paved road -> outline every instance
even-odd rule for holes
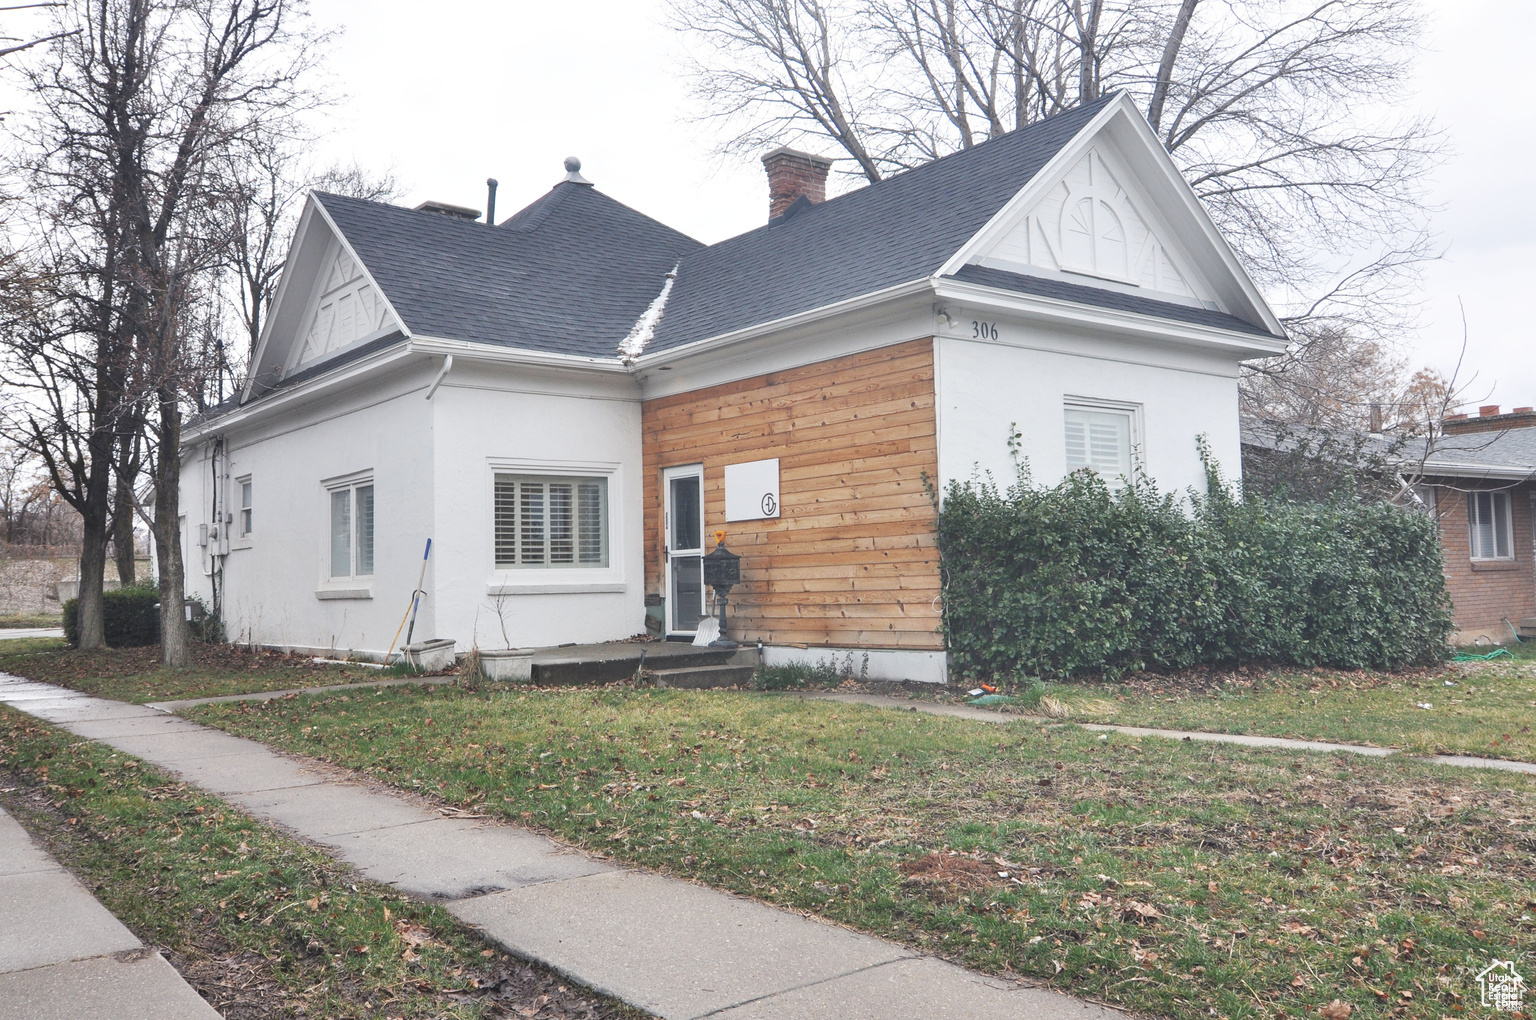
[[[43,851],[14,819],[0,809],[0,1014],[11,1020],[219,1020],[220,1014],[205,1002],[157,952],[148,949],[73,876]]]
[[[24,638],[64,638],[64,632],[62,628],[0,628],[0,641]]]
[[[75,733],[151,762],[230,801],[255,817],[279,824],[328,848],[369,877],[436,901],[516,955],[542,963],[576,981],[670,1020],[709,1017],[721,1020],[1112,1020],[1119,1012],[1069,996],[994,980],[892,943],[691,883],[618,867],[519,827],[487,820],[443,817],[428,802],[359,782],[355,775],[276,753],[265,746],[147,708],[110,701],[0,674],[0,700]]]

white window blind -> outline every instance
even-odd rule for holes
[[[374,572],[374,488],[371,482],[330,490],[330,577],[337,578],[372,576]]]
[[[1513,559],[1509,495],[1505,492],[1475,492],[1468,494],[1468,512],[1470,535],[1471,558],[1475,560]]]
[[[608,563],[607,479],[601,478],[565,478],[495,475],[494,538],[496,567],[606,567]]]
[[[1065,410],[1067,469],[1071,471],[1087,468],[1099,474],[1112,484],[1132,475],[1133,432],[1131,411],[1092,409],[1068,405]]]

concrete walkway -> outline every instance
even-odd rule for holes
[[[1035,725],[1075,725],[1091,731],[1114,732],[1135,736],[1149,736],[1175,740],[1219,743],[1253,747],[1332,753],[1339,752],[1372,757],[1403,755],[1450,766],[1493,769],[1536,774],[1536,763],[1457,755],[1410,755],[1399,749],[1342,743],[1196,731],[1171,730],[1115,725],[1066,722],[1046,717],[998,712],[964,705],[927,702],[876,695],[835,692],[821,693],[794,693],[797,697],[960,718],[997,724],[1023,721]]]
[[[356,775],[276,753],[263,745],[158,712],[0,674],[0,702],[155,764],[230,801],[259,819],[277,823],[327,848],[369,877],[419,896],[443,901],[449,910],[516,955],[536,961],[594,989],[666,1018],[838,1020],[1110,1020],[1120,1013],[1067,996],[990,979],[886,941],[687,882],[616,867],[522,828],[486,820],[444,817],[428,802],[356,781]]]
[[[13,818],[0,809],[0,1015],[13,1020],[219,1020],[220,1015],[200,997],[158,953],[148,949],[71,874],[45,853]]]

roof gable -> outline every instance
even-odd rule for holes
[[[1101,292],[1128,294],[1167,304],[1182,304],[1223,313],[1254,328],[1245,331],[1283,337],[1283,327],[1129,96],[1120,93],[1106,99],[1089,122],[968,241],[957,247],[940,272],[951,276],[967,265],[1044,278],[1087,291],[1079,303],[1116,307],[1117,302]]]

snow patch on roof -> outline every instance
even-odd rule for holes
[[[655,335],[655,330],[663,315],[668,298],[678,274],[678,264],[666,275],[665,282],[659,293],[635,323],[627,336],[618,346],[618,354],[625,364],[631,363],[642,354]]]

